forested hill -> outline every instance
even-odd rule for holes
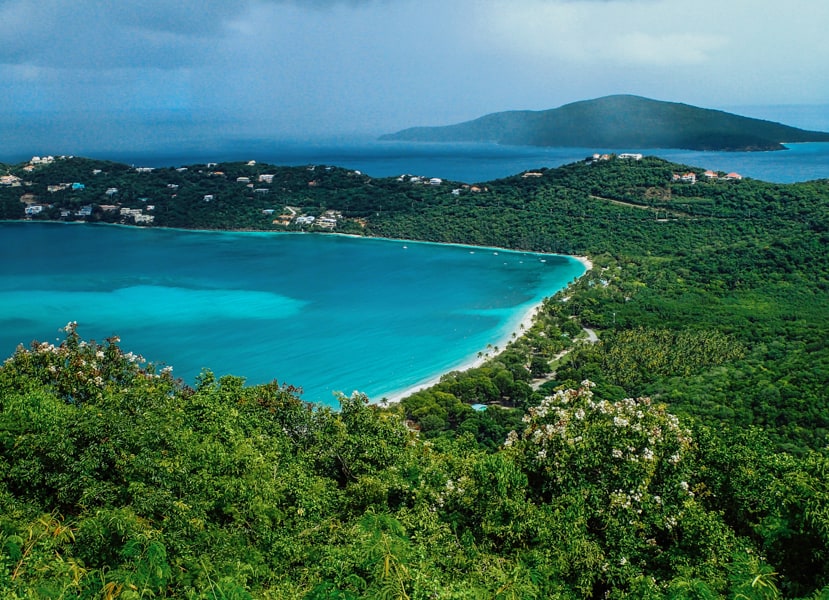
[[[666,102],[630,95],[615,95],[569,104],[545,111],[513,111],[493,113],[471,121],[443,127],[416,127],[380,137],[384,140],[431,142],[493,142],[502,144],[561,147],[591,147],[615,149],[634,148],[674,148],[700,150],[750,151],[783,149],[782,142],[829,141],[829,133],[808,131],[768,121],[745,117],[721,111],[701,108],[679,103]]]
[[[72,157],[11,167],[0,189],[0,206],[7,218],[39,218],[197,227],[328,231],[589,255],[594,269],[545,303],[535,323],[504,348],[490,348],[483,367],[444,376],[438,384],[389,407],[344,397],[339,411],[305,404],[297,381],[248,387],[241,378],[204,372],[191,388],[113,339],[83,340],[83,325],[68,324],[64,339],[20,349],[0,366],[0,598],[41,598],[496,599],[826,598],[829,594],[829,260],[829,180],[781,186],[655,159],[606,156],[471,186],[412,176],[378,179],[338,167],[292,167],[239,163],[148,170]]]

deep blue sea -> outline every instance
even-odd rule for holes
[[[334,393],[359,390],[377,401],[467,363],[490,345],[504,344],[532,306],[584,273],[584,266],[573,258],[470,247],[307,234],[200,232],[74,224],[0,222],[0,355],[9,356],[19,343],[62,339],[58,329],[70,321],[78,321],[81,337],[100,340],[117,333],[123,348],[170,367],[189,384],[202,369],[245,377],[250,384],[276,380],[304,388],[304,400],[335,405]]]
[[[581,160],[595,152],[619,152],[619,149],[587,148],[542,148],[518,146],[505,146],[489,143],[458,143],[446,144],[399,142],[383,142],[371,139],[340,141],[293,142],[262,139],[225,140],[207,149],[192,148],[188,151],[168,153],[161,150],[149,152],[113,152],[99,157],[141,166],[177,166],[211,162],[251,160],[279,165],[334,165],[358,170],[373,177],[385,177],[411,174],[469,183],[488,181],[543,167],[551,168]],[[785,183],[829,178],[829,143],[801,143],[788,145],[787,150],[771,152],[700,152],[683,150],[655,149],[635,151],[687,165],[726,172],[737,172],[744,176],[772,182]]]

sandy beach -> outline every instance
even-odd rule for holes
[[[491,356],[486,349],[481,349],[482,355],[471,358],[444,372],[408,388],[388,394],[374,401],[386,404],[395,403],[419,391],[430,388],[440,382],[441,377],[449,372],[458,371],[464,371],[482,366]],[[519,323],[491,346],[499,348],[499,351],[505,348],[508,343],[521,336],[531,327],[543,303],[543,299],[529,308],[523,315]],[[593,269],[593,264],[588,257],[584,256],[570,256],[585,266],[585,274]]]

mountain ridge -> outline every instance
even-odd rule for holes
[[[596,147],[614,149],[670,148],[709,151],[757,151],[784,150],[784,142],[829,142],[829,133],[805,130],[770,121],[742,116],[715,109],[702,108],[682,103],[660,101],[633,95],[613,95],[576,102],[541,111],[516,110],[491,113],[473,120],[446,126],[410,128],[381,136],[380,140],[393,141],[443,142],[492,142],[508,145],[575,147]]]

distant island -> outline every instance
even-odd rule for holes
[[[508,111],[489,114],[474,120],[442,127],[415,127],[381,136],[380,140],[426,142],[491,142],[508,145],[560,147],[598,147],[612,149],[672,148],[705,151],[759,151],[784,150],[784,142],[829,142],[829,133],[803,130],[778,123],[680,103],[662,101],[631,95],[612,95],[606,97],[567,104],[558,108],[540,111]]]

